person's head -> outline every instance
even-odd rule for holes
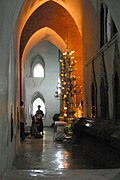
[[[38,109],[42,108],[40,107],[42,106],[38,105]]]

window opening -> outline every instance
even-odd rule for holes
[[[101,4],[100,17],[100,47],[102,47],[105,43],[109,42],[114,35],[118,32],[115,24],[111,16],[110,11],[108,8],[105,4]]]
[[[43,66],[39,63],[37,64],[36,64],[33,70],[33,77],[44,77],[44,70]]]
[[[58,80],[58,87],[57,85],[58,91],[59,96],[61,92],[61,82],[59,77]]]
[[[111,19],[110,12],[107,8],[107,24],[106,22],[107,30],[107,42],[110,41],[111,37]]]

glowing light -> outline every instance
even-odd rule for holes
[[[91,127],[90,123],[86,123],[85,126],[90,127]]]
[[[67,169],[69,166],[68,161],[67,163],[68,156],[69,158],[69,153],[66,151],[64,152],[60,150],[61,151],[58,151],[55,155],[56,159],[54,163],[58,166],[57,167],[56,169],[63,169],[63,168]]]
[[[67,55],[67,52],[64,52],[63,55]]]
[[[72,53],[72,54],[76,52],[74,50],[70,52]]]
[[[30,173],[30,176],[35,177],[37,177],[37,174],[33,173]]]
[[[63,85],[66,85],[66,82],[63,82]]]
[[[66,96],[68,95],[64,95],[64,98],[68,97]]]
[[[33,77],[44,77],[44,69],[40,63],[36,64],[36,66],[34,68],[33,73]]]

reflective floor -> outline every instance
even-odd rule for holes
[[[119,152],[112,148],[108,145],[92,138],[86,135],[81,136],[79,145],[66,142],[54,141],[53,135],[54,135],[52,128],[44,128],[44,134],[43,138],[37,139],[32,138],[28,136],[25,141],[21,143],[18,154],[11,170],[5,175],[4,180],[35,179],[66,179],[73,180],[71,179],[92,180],[101,180],[105,179],[105,180],[109,179],[120,180],[120,156]]]

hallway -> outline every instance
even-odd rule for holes
[[[84,180],[106,180],[110,179],[117,180],[120,178],[120,169],[116,169],[120,167],[120,155],[113,149],[105,144],[101,144],[101,142],[95,140],[85,135],[81,136],[81,140],[79,145],[63,142],[53,140],[53,128],[45,128],[44,135],[43,139],[34,139],[28,136],[25,141],[21,143],[16,160],[15,160],[11,170],[6,173],[3,180],[14,180],[45,179],[64,179],[75,180],[79,179]]]

